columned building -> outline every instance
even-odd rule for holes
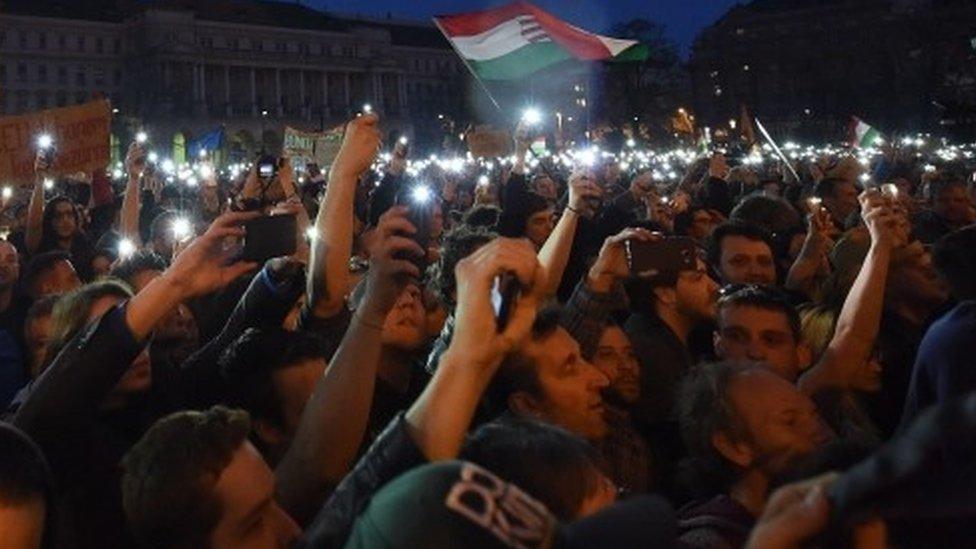
[[[431,24],[338,17],[299,4],[252,0],[163,0],[139,3],[123,0],[51,0],[39,3],[26,0],[0,0],[0,110],[9,114],[77,103],[102,96],[111,98],[120,118],[160,133],[196,134],[224,124],[229,135],[245,130],[258,139],[265,131],[279,131],[284,124],[311,129],[339,124],[368,103],[393,126],[421,131],[438,126],[438,114],[457,117],[465,107],[466,71],[448,43]]]

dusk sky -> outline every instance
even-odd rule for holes
[[[698,31],[713,22],[738,1],[731,0],[534,0],[535,4],[576,25],[591,31],[603,31],[613,24],[637,17],[643,17],[664,23],[667,27],[669,36],[678,42],[686,53]],[[384,16],[389,12],[395,17],[411,19],[427,19],[436,14],[448,14],[483,9],[504,4],[507,0],[304,0],[305,3],[336,12],[377,16]]]

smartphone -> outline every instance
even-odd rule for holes
[[[275,215],[256,218],[244,224],[245,234],[243,249],[241,256],[241,260],[262,263],[272,258],[294,255],[297,249],[296,232],[297,223],[295,215]]]
[[[627,256],[631,273],[661,272],[674,272],[697,269],[698,247],[693,239],[686,237],[667,237],[660,240],[651,242],[634,240],[627,240],[626,245]]]
[[[515,300],[520,292],[520,284],[516,276],[513,273],[507,272],[496,277],[494,283],[491,293],[491,301],[494,311],[496,319],[496,331],[499,333],[503,332],[507,326]]]
[[[401,185],[395,197],[395,204],[408,206],[408,219],[417,230],[412,237],[422,250],[428,250],[432,220],[432,210],[436,202],[433,197],[428,196],[425,200],[419,199],[414,187],[407,185]],[[426,264],[426,258],[415,258],[410,258],[422,266]]]
[[[272,156],[262,156],[258,161],[258,176],[263,179],[271,179],[277,172],[277,162]]]

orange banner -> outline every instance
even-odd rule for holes
[[[99,100],[76,106],[52,109],[26,114],[0,117],[0,182],[29,183],[34,180],[34,161],[37,150],[37,137],[45,133],[52,136],[55,149],[53,171],[56,175],[84,172],[88,173],[107,166],[110,160],[110,132],[111,110],[108,100]]]

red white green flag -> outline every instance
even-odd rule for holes
[[[494,9],[455,15],[434,17],[434,21],[477,77],[487,80],[511,80],[523,77],[560,62],[571,59],[590,61],[639,61],[647,58],[647,47],[636,41],[617,39],[591,33],[567,23],[528,2],[519,1]]]
[[[862,120],[853,115],[849,128],[851,144],[855,147],[864,148],[870,147],[883,141],[881,134],[877,129],[869,125]]]

